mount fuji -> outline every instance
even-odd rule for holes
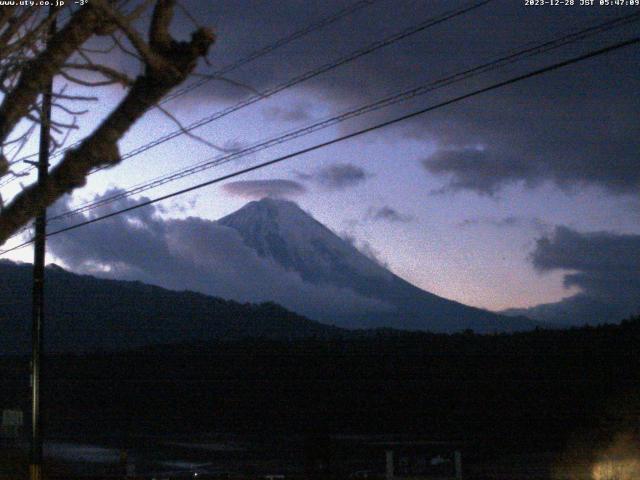
[[[239,233],[245,245],[267,260],[274,262],[287,271],[299,275],[304,282],[315,285],[350,291],[375,303],[379,307],[345,313],[328,310],[323,312],[322,305],[314,305],[316,314],[308,315],[315,320],[347,328],[376,328],[385,327],[408,330],[419,330],[448,333],[469,329],[483,333],[526,330],[534,328],[539,324],[525,317],[508,317],[446,299],[420,289],[397,276],[358,250],[349,242],[341,238],[291,201],[272,198],[265,198],[258,201],[252,201],[237,211],[219,220],[218,224],[233,229]],[[317,298],[308,301],[320,302]]]
[[[103,251],[88,237],[51,237],[70,244],[49,242],[61,259],[67,246],[66,262],[77,259],[77,264],[64,264],[69,270],[53,265],[46,269],[47,349],[52,352],[77,352],[122,350],[148,345],[163,345],[245,338],[295,339],[300,338],[333,338],[361,334],[343,329],[387,328],[450,333],[470,329],[480,333],[486,333],[532,329],[539,324],[525,317],[509,317],[447,300],[411,285],[359,251],[290,201],[267,198],[249,203],[239,210],[217,221],[192,218],[166,221],[149,213],[108,224],[99,232],[84,231],[86,235],[99,235],[108,246]],[[3,334],[0,338],[0,353],[23,353],[29,350],[30,332],[31,265],[0,261],[0,319]],[[100,264],[121,266],[113,272],[94,272],[81,266]],[[129,242],[126,249],[117,249],[110,246],[126,238]],[[143,253],[134,245],[144,245]],[[144,273],[143,267],[154,269]]]

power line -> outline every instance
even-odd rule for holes
[[[88,202],[76,208],[50,218],[50,221],[59,220],[92,210],[98,207],[165,184],[248,155],[285,142],[320,130],[352,118],[399,103],[486,72],[491,71],[532,56],[541,54],[560,47],[586,38],[593,35],[640,19],[640,12],[583,29],[546,42],[541,43],[507,55],[500,58],[431,82],[427,84],[389,96],[377,101],[323,120],[307,126],[287,132],[279,136],[268,139],[233,153],[208,159],[190,167],[184,168],[136,185],[125,191],[109,197],[94,201]]]
[[[154,140],[146,143],[122,155],[120,159],[124,160],[133,157],[159,145],[235,112],[301,83],[311,79],[406,38],[486,5],[495,0],[482,0],[468,6],[448,11],[442,14],[428,19],[415,25],[383,39],[373,42],[365,47],[354,51],[334,61],[313,69],[266,90],[256,95],[251,96],[235,104],[194,122],[187,126],[169,133]],[[0,188],[14,180],[13,178],[4,183],[0,183]],[[107,167],[98,167],[92,173],[102,170]]]
[[[122,155],[122,160],[127,159],[144,152],[158,145],[224,117],[239,110],[320,75],[395,43],[408,37],[486,5],[495,0],[483,0],[465,7],[448,11],[438,16],[430,18],[416,25],[401,31],[382,40],[376,41],[343,57],[297,76],[285,82],[235,104],[201,119],[181,129],[176,130],[153,141],[138,147]],[[97,171],[101,170],[105,167],[94,170]]]
[[[494,90],[574,64],[578,63],[597,56],[607,54],[625,47],[640,43],[640,37],[636,37],[563,61],[490,85],[436,104],[354,132],[276,158],[223,176],[152,199],[140,203],[129,207],[94,218],[48,233],[48,237],[66,232],[153,204],[221,182],[254,171],[270,166],[301,155],[392,125],[430,112],[475,96]],[[30,244],[34,240],[30,240],[1,252],[0,256]]]
[[[183,87],[170,94],[159,103],[163,104],[175,98],[185,94],[205,84],[231,72],[294,41],[329,25],[364,8],[372,5],[380,0],[360,0],[295,32],[259,49],[212,73],[209,77],[201,79],[193,84]],[[58,157],[68,150],[80,145],[81,140],[52,154],[51,157]],[[14,164],[18,162],[39,155],[35,153],[20,158],[10,164]],[[32,166],[20,172],[21,173],[32,171]],[[0,183],[0,187],[4,186],[7,183]]]
[[[213,73],[213,77],[224,75],[243,66],[248,63],[261,57],[304,36],[328,25],[365,7],[367,7],[380,0],[362,0],[314,23],[290,35],[279,40],[272,44],[255,51],[247,56]],[[163,104],[175,98],[191,91],[215,79],[216,78],[204,78],[190,85],[182,87],[163,99],[159,104]]]
[[[620,17],[567,34],[552,40],[528,47],[487,63],[472,68],[388,97],[378,101],[318,122],[305,127],[287,132],[277,137],[258,143],[239,151],[226,155],[212,158],[194,165],[134,186],[126,191],[106,198],[86,203],[74,209],[50,218],[50,222],[66,218],[94,209],[98,207],[165,184],[248,155],[285,142],[292,139],[298,138],[354,117],[392,105],[452,84],[479,74],[490,71],[531,56],[538,55],[559,47],[581,40],[598,33],[636,21],[640,18],[640,12]],[[30,228],[25,227],[11,237],[15,236]]]

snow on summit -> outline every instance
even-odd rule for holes
[[[296,272],[305,282],[349,290],[362,297],[377,300],[390,307],[375,311],[351,312],[347,315],[336,314],[327,309],[324,317],[314,319],[348,327],[366,328],[377,327],[439,331],[457,331],[469,328],[479,331],[488,332],[532,328],[532,322],[523,318],[507,318],[490,312],[451,301],[422,290],[395,275],[359,251],[350,243],[341,238],[304,211],[294,202],[281,199],[265,198],[258,201],[252,201],[237,211],[219,220],[218,224],[234,229],[240,234],[246,246],[255,251],[260,257],[271,260],[289,272]]]
[[[259,201],[252,201],[237,211],[219,220],[218,223],[237,230],[242,237],[246,245],[252,247],[261,257],[270,257],[286,269],[298,272],[304,280],[314,283],[327,283],[342,286],[352,286],[354,275],[363,278],[391,279],[391,274],[334,233],[303,210],[294,202],[281,199],[266,198]]]

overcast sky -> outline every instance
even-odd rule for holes
[[[625,301],[639,294],[640,218],[639,185],[640,48],[633,46],[538,77],[520,82],[244,176],[167,201],[154,211],[156,221],[175,229],[198,221],[176,222],[189,216],[212,221],[237,209],[251,199],[273,194],[292,199],[337,233],[350,237],[374,254],[395,273],[423,289],[460,302],[494,310],[553,302],[577,293]],[[537,43],[640,10],[635,7],[526,7],[521,0],[496,0],[484,6],[446,21],[251,105],[193,132],[226,149],[241,148],[407,89],[443,78]],[[471,3],[454,1],[378,0],[344,18],[248,64],[226,76],[251,88],[214,80],[164,105],[186,125],[262,91],[447,11]],[[218,39],[210,54],[210,66],[200,65],[199,72],[213,72],[356,1],[334,0],[321,1],[194,0],[183,2],[196,20],[215,29]],[[222,165],[144,193],[152,198],[415,110],[638,34],[638,23],[631,24],[473,78]],[[126,188],[219,154],[209,146],[182,136],[129,159],[119,167],[93,175],[71,204],[101,195],[113,187]],[[176,128],[172,121],[157,111],[147,114],[120,144],[123,154]],[[115,88],[103,91],[100,103],[83,119],[86,132],[121,94]],[[72,251],[61,248],[47,259],[77,268]],[[175,24],[177,34],[184,35],[195,26],[178,11]],[[30,262],[31,253],[24,249],[10,257]],[[126,256],[146,246],[128,244]],[[102,248],[97,237],[83,248]],[[153,282],[151,269],[140,277]]]

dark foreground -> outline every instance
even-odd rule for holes
[[[269,475],[301,476],[324,478],[366,478],[384,472],[384,456],[379,452],[359,463],[348,459],[347,452],[360,449],[345,444],[344,438],[401,438],[409,442],[444,442],[458,447],[462,453],[465,479],[553,479],[626,480],[624,472],[637,466],[640,401],[640,321],[636,319],[617,326],[486,336],[472,334],[441,335],[377,332],[346,340],[311,339],[291,341],[238,340],[231,342],[154,347],[131,352],[53,356],[47,362],[43,409],[48,440],[105,447],[116,457],[104,473],[119,474],[117,455],[123,450],[158,462],[180,460],[180,474],[199,473],[199,478],[233,476],[259,478]],[[11,357],[0,360],[0,407],[28,409],[28,363],[24,357]],[[77,475],[77,462],[57,461],[64,475]],[[449,453],[425,452],[426,461]],[[184,461],[196,467],[184,469]],[[137,473],[146,471],[139,463]]]

